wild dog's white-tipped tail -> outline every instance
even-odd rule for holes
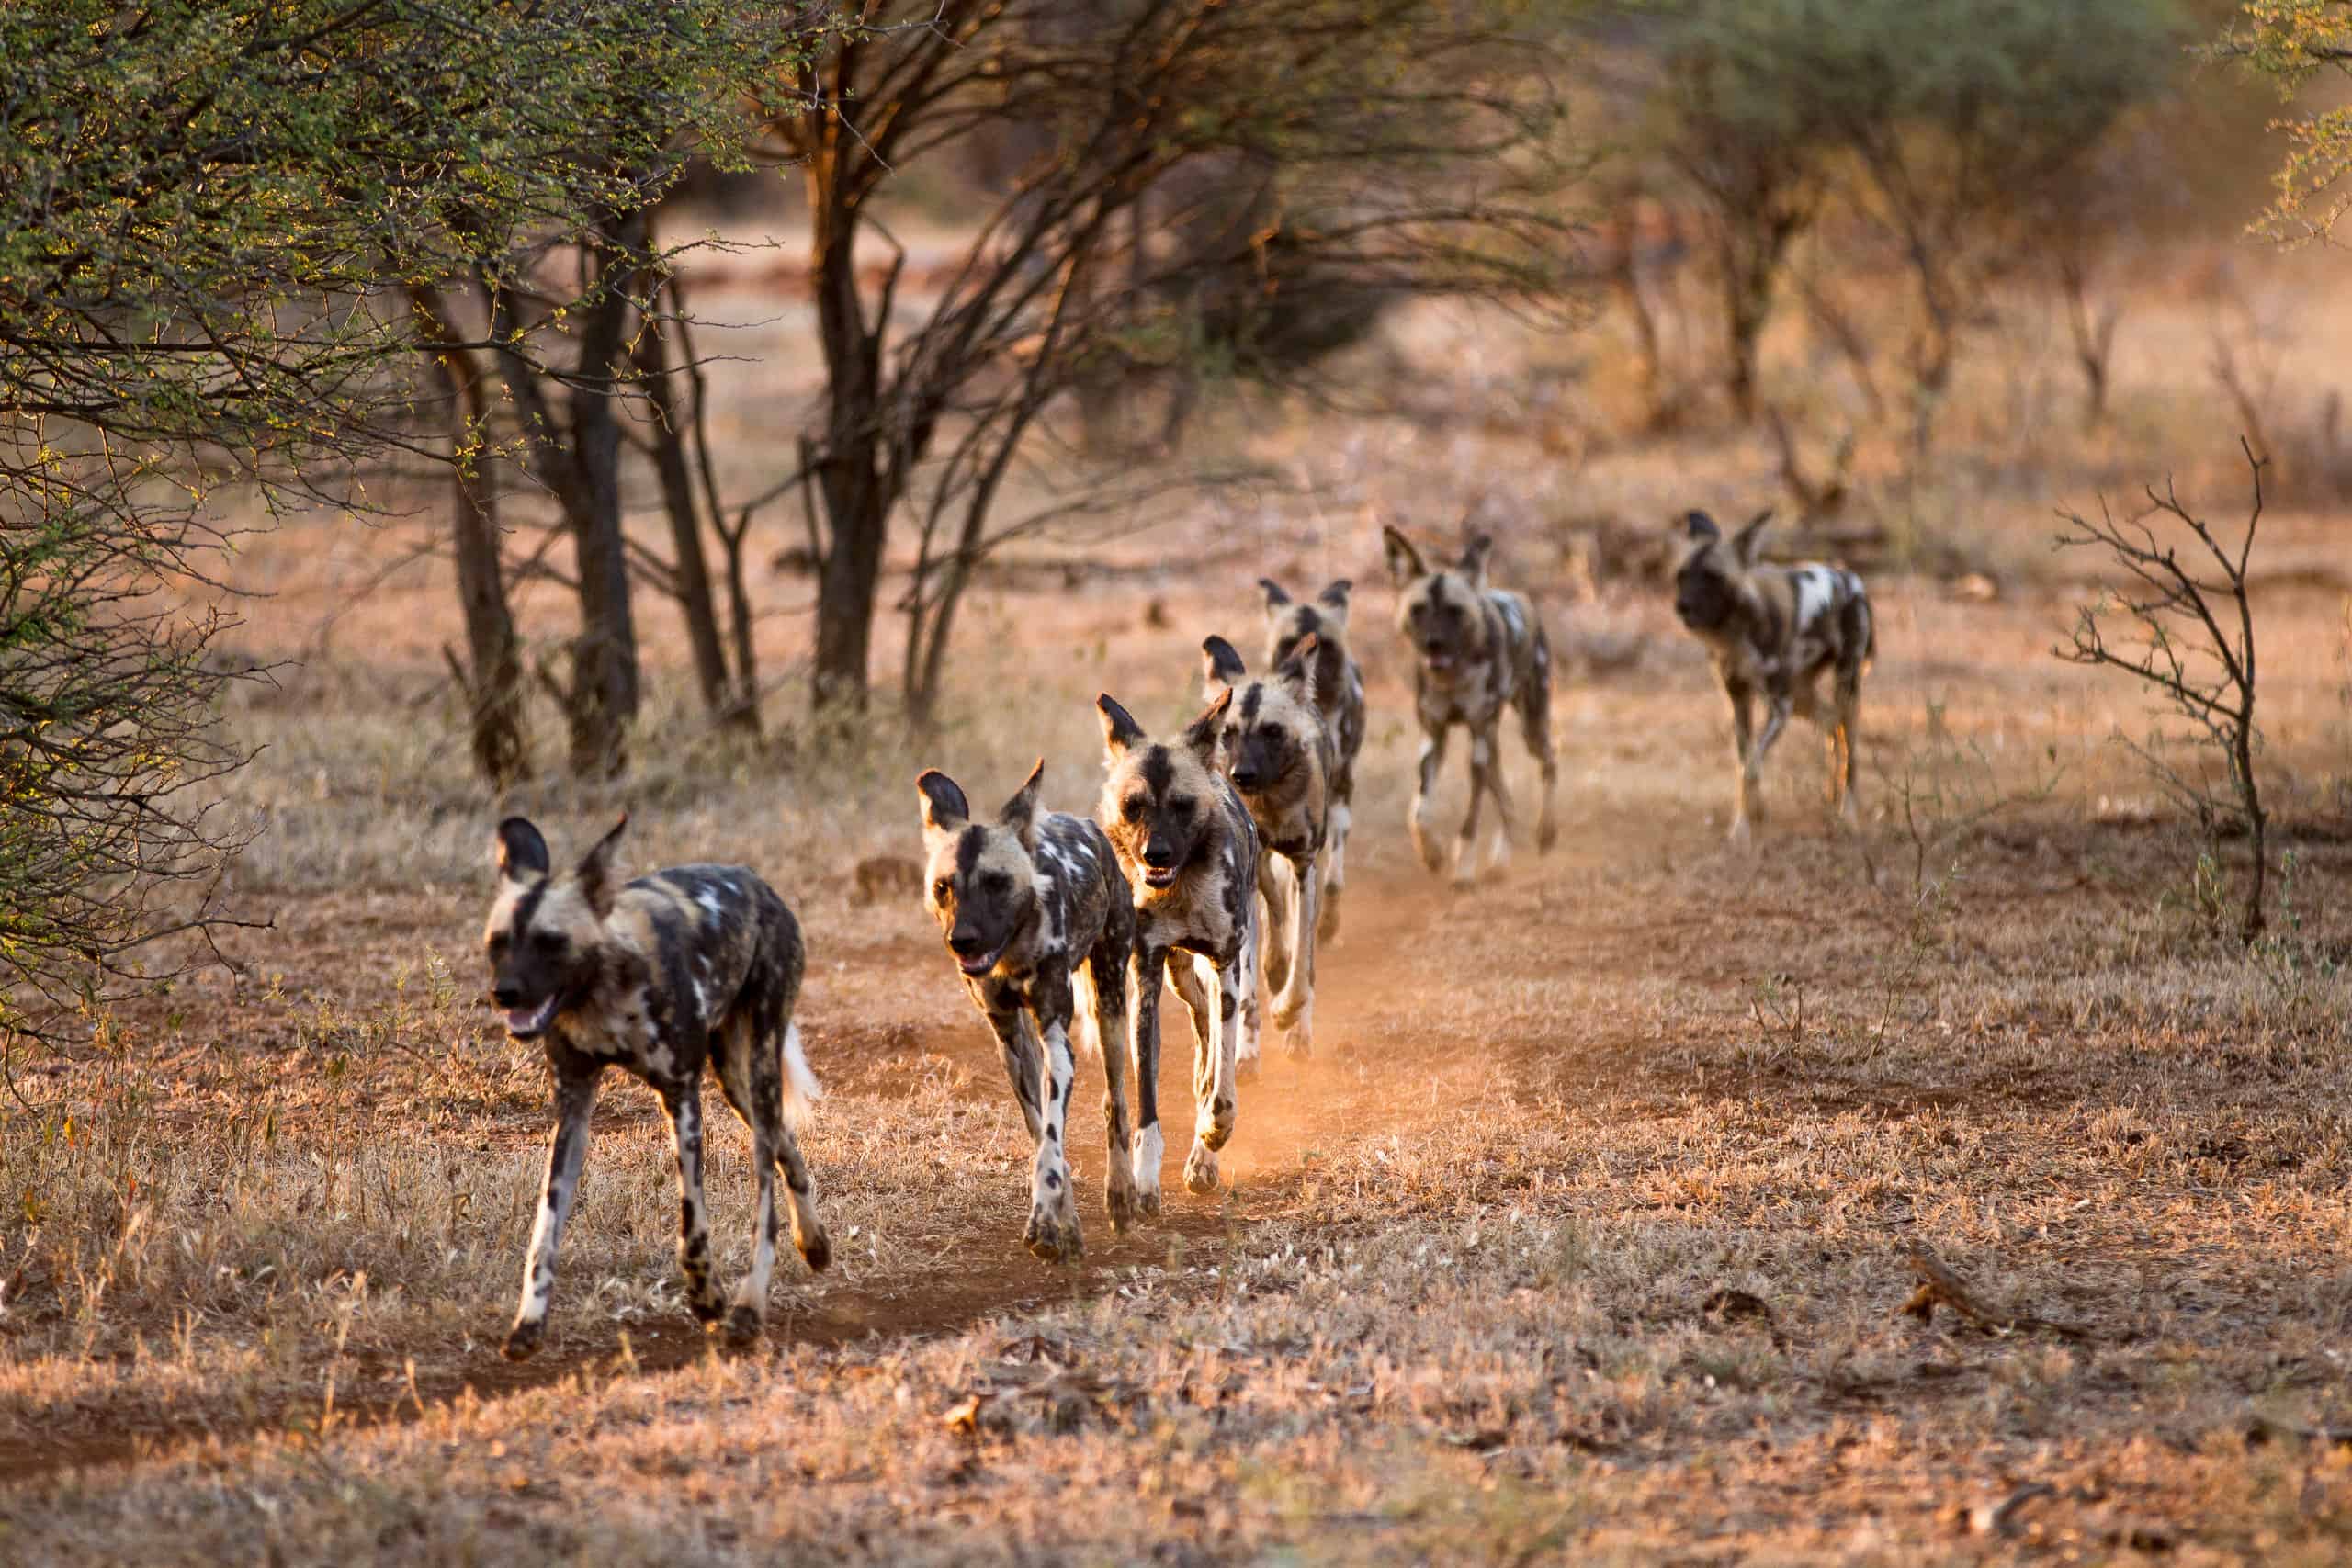
[[[787,1024],[784,1048],[784,1063],[786,1073],[785,1113],[788,1121],[797,1126],[808,1122],[814,1103],[823,1098],[823,1091],[806,1056],[797,1025],[795,1021]]]
[[[1100,1060],[1103,1052],[1099,1020],[1099,999],[1090,965],[1082,960],[1071,971],[1073,1010],[1073,1043],[1078,1053],[1090,1059]]]

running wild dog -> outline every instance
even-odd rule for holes
[[[1424,737],[1409,820],[1412,840],[1425,865],[1434,873],[1442,870],[1442,851],[1428,830],[1429,802],[1453,725],[1465,726],[1471,735],[1471,796],[1454,852],[1453,881],[1465,886],[1476,879],[1476,843],[1482,796],[1493,799],[1498,820],[1487,867],[1497,869],[1508,860],[1513,824],[1496,739],[1504,710],[1516,705],[1525,746],[1541,765],[1543,794],[1537,829],[1538,851],[1549,851],[1556,836],[1553,808],[1558,766],[1550,732],[1551,652],[1543,621],[1526,596],[1487,585],[1491,538],[1484,534],[1473,536],[1456,567],[1430,571],[1414,544],[1394,527],[1384,527],[1386,560],[1399,594],[1396,624],[1417,652],[1416,712]]]
[[[1727,540],[1709,515],[1694,510],[1685,519],[1690,547],[1676,576],[1676,612],[1680,622],[1706,645],[1732,712],[1737,783],[1730,840],[1737,846],[1748,842],[1751,821],[1764,818],[1758,785],[1761,763],[1792,712],[1826,727],[1831,768],[1830,800],[1849,822],[1855,817],[1853,742],[1860,681],[1875,653],[1874,617],[1862,582],[1851,570],[1815,562],[1791,567],[1757,565],[1758,546],[1771,513],[1768,508]],[[1819,678],[1834,669],[1834,710],[1825,716],[1817,704]],[[1751,705],[1759,688],[1768,705],[1763,730],[1754,734]]]
[[[926,900],[976,1005],[993,1031],[1035,1149],[1025,1243],[1032,1253],[1051,1262],[1081,1257],[1083,1244],[1066,1149],[1067,1113],[1074,1073],[1071,1031],[1076,1025],[1103,1060],[1108,1144],[1106,1201],[1114,1232],[1125,1232],[1138,1206],[1125,1100],[1126,984],[1136,924],[1129,892],[1108,839],[1091,819],[1037,809],[1043,760],[990,826],[976,823],[962,787],[942,772],[927,771],[916,780],[929,863]],[[1143,1212],[1158,1212],[1158,1148],[1155,1144]],[[1154,1121],[1154,1082],[1146,1076],[1140,1086],[1147,1121]]]
[[[1213,700],[1229,688],[1230,697],[1218,701],[1222,717],[1215,762],[1238,792],[1258,833],[1261,849],[1255,886],[1263,900],[1261,934],[1266,986],[1274,993],[1272,1015],[1297,1057],[1310,1055],[1321,858],[1327,850],[1330,824],[1329,781],[1336,771],[1335,747],[1317,702],[1318,636],[1310,632],[1268,678],[1250,679],[1238,653],[1223,637],[1212,636],[1203,643],[1204,679]],[[1255,1071],[1257,1030],[1246,1028],[1236,1069]]]
[[[1329,583],[1311,603],[1295,604],[1282,586],[1271,579],[1261,579],[1268,626],[1266,666],[1279,668],[1301,641],[1311,635],[1318,640],[1314,663],[1316,703],[1332,737],[1336,760],[1329,782],[1329,824],[1317,935],[1319,942],[1330,942],[1336,936],[1345,877],[1345,848],[1351,822],[1354,773],[1366,729],[1366,708],[1362,671],[1345,646],[1351,581],[1344,579]]]
[[[1140,1105],[1136,1165],[1138,1186],[1156,1203],[1161,1137],[1154,1099],[1159,1070],[1160,976],[1164,971],[1191,1012],[1194,1037],[1195,1139],[1185,1164],[1185,1185],[1196,1194],[1214,1191],[1219,1179],[1216,1154],[1229,1139],[1236,1121],[1236,1077],[1245,1006],[1255,1012],[1258,944],[1255,885],[1261,848],[1249,812],[1213,762],[1229,693],[1209,706],[1173,744],[1153,741],[1123,706],[1106,694],[1098,697],[1109,765],[1098,815],[1132,890],[1136,921],[1130,994]]]
[[[776,1247],[775,1169],[784,1172],[795,1245],[812,1270],[827,1267],[831,1249],[792,1124],[820,1093],[792,1021],[805,955],[797,924],[780,897],[744,866],[682,865],[616,886],[612,864],[626,817],[567,874],[553,874],[547,841],[527,819],[509,817],[497,829],[494,855],[501,880],[483,932],[495,1000],[514,1038],[541,1043],[554,1077],[556,1122],[516,1315],[503,1349],[513,1359],[529,1356],[542,1341],[553,1292],[556,1255],[580,1179],[599,1080],[607,1066],[618,1066],[658,1091],[671,1124],[682,1190],[680,1258],[691,1311],[707,1325],[724,1317],[729,1337],[749,1341],[761,1331]],[[752,1267],[729,1310],[714,1278],[703,1180],[702,1076],[707,1062],[751,1134],[760,1194]]]

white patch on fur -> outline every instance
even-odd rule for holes
[[[1796,599],[1795,610],[1796,630],[1801,635],[1815,625],[1832,605],[1836,598],[1835,574],[1826,569],[1809,567],[1794,571],[1792,579]]]
[[[1099,1017],[1099,998],[1091,969],[1082,960],[1073,966],[1070,976],[1073,1005],[1074,1043],[1079,1053],[1091,1059],[1100,1060],[1103,1053]]]
[[[1131,1168],[1136,1189],[1144,1194],[1157,1194],[1161,1190],[1160,1173],[1165,1153],[1163,1128],[1160,1123],[1155,1122],[1138,1132],[1131,1149]]]
[[[701,908],[715,920],[720,916],[722,906],[716,895],[707,887],[698,892],[696,898]]]
[[[1485,738],[1481,737],[1474,740],[1471,750],[1471,759],[1476,766],[1483,768],[1488,765],[1492,759],[1492,749]]]
[[[823,1098],[823,1091],[806,1056],[797,1021],[787,1023],[783,1055],[786,1072],[785,1115],[788,1123],[797,1127],[807,1122],[813,1103]]]

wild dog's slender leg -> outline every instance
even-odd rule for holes
[[[1752,795],[1753,814],[1759,821],[1762,816],[1758,782],[1767,755],[1785,727],[1793,707],[1793,694],[1787,677],[1777,674],[1767,679],[1765,689],[1766,714],[1764,726],[1749,750],[1747,773]]]
[[[1311,852],[1298,862],[1283,862],[1291,886],[1285,900],[1293,907],[1288,925],[1261,928],[1261,952],[1269,953],[1288,946],[1287,986],[1277,989],[1272,1012],[1274,1022],[1284,1031],[1287,1049],[1295,1058],[1305,1059],[1312,1055],[1312,1021],[1317,928],[1322,881],[1317,853]]]
[[[1290,897],[1292,886],[1286,861],[1269,848],[1260,852],[1257,869],[1256,893],[1261,901],[1259,917],[1261,929],[1271,932],[1283,931],[1293,911]],[[1268,951],[1262,969],[1268,989],[1279,994],[1288,983],[1289,953],[1277,948]]]
[[[1139,934],[1128,964],[1128,1001],[1137,1100],[1137,1129],[1133,1150],[1134,1201],[1137,1213],[1150,1217],[1161,1212],[1161,1168],[1164,1154],[1164,1138],[1158,1102],[1160,1048],[1159,1025],[1160,994],[1169,949],[1148,945]]]
[[[1735,756],[1736,802],[1734,818],[1728,837],[1735,847],[1744,847],[1749,840],[1751,817],[1761,819],[1761,802],[1756,798],[1755,772],[1750,761],[1753,739],[1753,688],[1744,680],[1726,676],[1724,688],[1731,712]]]
[[[1552,668],[1548,638],[1540,623],[1535,631],[1530,680],[1518,697],[1523,741],[1531,755],[1540,763],[1542,794],[1536,833],[1538,853],[1547,852],[1556,841],[1555,802],[1558,766],[1550,722]]]
[[[1470,807],[1461,828],[1455,853],[1454,883],[1463,887],[1474,882],[1477,869],[1476,841],[1482,797],[1493,799],[1498,816],[1498,839],[1493,863],[1498,865],[1507,858],[1512,815],[1496,738],[1497,725],[1492,717],[1484,726],[1472,728]]]
[[[1856,820],[1854,744],[1859,705],[1859,691],[1861,670],[1860,659],[1850,654],[1841,658],[1836,673],[1832,793],[1843,819],[1850,823]]]
[[[681,1184],[681,1229],[678,1254],[690,1310],[706,1325],[718,1321],[724,1303],[712,1274],[712,1260],[704,1185],[704,1156],[700,1075],[698,1071],[656,1084],[670,1122]]]
[[[763,1324],[776,1251],[778,1226],[775,1190],[775,1137],[783,1129],[780,1089],[773,1069],[763,1077],[752,1061],[755,1033],[748,1016],[739,1014],[725,1023],[714,1064],[725,1099],[751,1134],[758,1201],[751,1269],[739,1287],[726,1320],[729,1338],[741,1342],[756,1338]]]
[[[526,1256],[518,1312],[503,1347],[503,1354],[514,1360],[529,1357],[541,1344],[553,1293],[556,1258],[563,1231],[576,1193],[589,1138],[601,1064],[566,1054],[560,1061],[549,1052],[556,1077],[554,1100],[556,1122],[551,1137],[541,1197]]]
[[[1329,943],[1335,940],[1340,922],[1340,907],[1345,881],[1345,853],[1348,832],[1351,822],[1351,805],[1346,798],[1338,798],[1331,806],[1321,899],[1317,927],[1317,942]]]
[[[1105,1193],[1110,1220],[1114,1233],[1125,1232],[1135,1216],[1135,1189],[1125,1082],[1130,1044],[1124,953],[1114,951],[1107,940],[1097,946],[1085,961],[1105,1078],[1103,1107],[1107,1143]]]
[[[1425,728],[1418,761],[1418,782],[1409,810],[1408,822],[1412,842],[1425,867],[1434,874],[1442,869],[1442,851],[1429,830],[1430,800],[1445,757],[1451,728],[1450,723],[1432,731]]]
[[[1193,1077],[1196,1111],[1194,1139],[1184,1166],[1187,1190],[1202,1194],[1215,1191],[1218,1180],[1216,1153],[1230,1136],[1234,1117],[1230,1046],[1238,1020],[1220,1016],[1227,1000],[1226,992],[1204,973],[1209,962],[1193,953],[1171,953],[1167,974],[1191,1015],[1195,1046]],[[1231,998],[1237,1015],[1240,998],[1238,992]]]
[[[818,1214],[813,1181],[789,1117],[779,1109],[775,1120],[776,1160],[785,1180],[791,1213],[791,1228],[796,1247],[811,1271],[823,1271],[830,1264],[830,1237]],[[783,1066],[787,1074],[797,1071],[800,1079],[794,1092],[795,1104],[805,1104],[805,1097],[815,1094],[814,1080],[802,1054],[797,1022],[786,1020],[783,1039]]]
[[[1023,1111],[1025,1126],[1034,1144],[1042,1137],[1044,1123],[1039,1099],[1040,1055],[1035,1031],[1011,990],[994,990],[982,1003],[982,1010],[1000,1044],[1002,1062]]]
[[[1074,1061],[1069,1033],[1072,1012],[1071,988],[1064,973],[1057,985],[1054,977],[1041,973],[1031,991],[1037,1033],[1042,1044],[1039,1084],[1043,1129],[1033,1167],[1032,1208],[1023,1240],[1033,1255],[1047,1261],[1075,1260],[1082,1256],[1083,1245],[1066,1150],[1067,1113],[1074,1078]]]

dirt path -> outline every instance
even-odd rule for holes
[[[1083,1063],[1069,1134],[1087,1221],[1087,1255],[1078,1266],[1055,1268],[1035,1262],[1018,1246],[1019,1192],[1013,1184],[976,1195],[973,1238],[953,1276],[786,1289],[768,1329],[768,1347],[876,1345],[958,1331],[989,1317],[1113,1290],[1136,1269],[1214,1260],[1243,1229],[1284,1215],[1297,1197],[1298,1151],[1379,1134],[1402,1125],[1387,1091],[1429,1070],[1426,1053],[1408,1065],[1355,1050],[1352,1037],[1404,991],[1398,961],[1444,908],[1449,896],[1423,878],[1397,876],[1350,889],[1340,942],[1319,955],[1316,1061],[1292,1061],[1273,1036],[1262,1075],[1242,1088],[1238,1132],[1224,1158],[1227,1190],[1205,1199],[1184,1191],[1182,1172],[1193,1117],[1190,1019],[1171,993],[1165,998],[1160,1101],[1169,1145],[1162,1177],[1168,1209],[1158,1221],[1114,1237],[1099,1211],[1103,1168],[1098,1066]],[[35,1438],[0,1438],[0,1484],[71,1469],[151,1463],[201,1445],[412,1421],[464,1398],[493,1401],[574,1378],[668,1371],[724,1351],[684,1320],[623,1327],[574,1322],[560,1325],[554,1346],[526,1364],[504,1362],[487,1341],[461,1363],[421,1368],[380,1352],[356,1352],[318,1371],[316,1387],[270,1404],[225,1410],[215,1398],[155,1407],[151,1395],[77,1403],[62,1429]],[[944,1056],[970,1072],[971,1093],[1015,1119],[992,1040],[976,1017],[965,1028],[922,1033],[866,1066],[868,1075],[889,1076],[899,1056]],[[939,985],[955,984],[944,955],[937,964]],[[1167,1288],[1186,1289],[1187,1275],[1162,1276]]]

